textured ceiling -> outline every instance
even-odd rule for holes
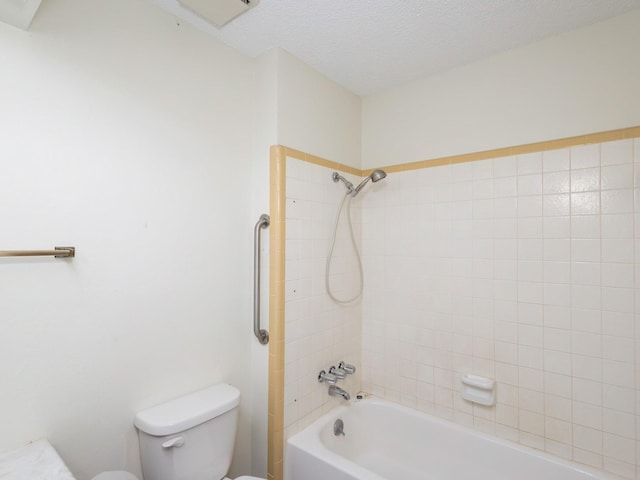
[[[165,9],[205,30],[223,42],[251,56],[257,56],[274,46],[282,48],[333,80],[360,95],[367,95],[458,66],[556,34],[587,25],[640,7],[640,0],[369,0],[365,1],[325,0],[261,0],[257,6],[221,28],[210,25],[180,6],[176,0],[151,0]]]

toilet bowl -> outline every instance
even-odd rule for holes
[[[96,476],[90,480],[139,480],[136,476],[128,472],[124,471],[106,471],[108,472],[103,472]],[[236,480],[265,480],[258,477],[250,476],[242,476],[235,479]],[[226,478],[223,480],[230,480],[232,479]]]
[[[103,472],[92,478],[92,480],[138,480],[136,476],[128,472],[124,471],[107,471]]]
[[[136,415],[134,423],[138,430],[143,477],[154,480],[176,480],[186,478],[193,480],[230,480],[227,476],[232,459],[239,414],[240,393],[238,389],[228,384],[219,384],[142,411]],[[241,476],[235,480],[264,480],[251,476]]]
[[[136,476],[128,472],[124,471],[106,471],[108,472],[103,472],[96,476],[90,480],[139,480]],[[242,476],[235,479],[236,480],[265,480],[258,477],[250,476]],[[232,479],[226,478],[223,480],[230,480]]]
[[[106,471],[108,472],[103,472],[96,476],[90,480],[139,480],[136,476],[128,472],[124,471]],[[235,479],[236,480],[265,480],[258,477],[250,476],[242,476]],[[230,480],[232,479],[226,478],[223,480]]]

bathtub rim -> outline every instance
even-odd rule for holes
[[[284,480],[291,480],[291,468],[290,449],[294,448],[299,450],[319,461],[330,464],[334,468],[349,476],[355,475],[370,480],[388,480],[344,457],[330,450],[324,445],[320,439],[320,431],[325,425],[334,420],[335,416],[347,411],[354,404],[348,403],[339,405],[323,415],[299,432],[287,439],[284,451],[284,469],[285,475]],[[356,401],[359,403],[365,399]]]
[[[366,398],[353,400],[347,404],[341,404],[324,414],[302,430],[287,439],[285,451],[285,472],[289,463],[288,456],[289,446],[299,449],[319,460],[327,459],[334,466],[345,473],[350,474],[366,473],[373,480],[388,480],[380,476],[327,448],[320,439],[320,430],[333,421],[339,415],[362,404],[381,405],[414,417],[421,417],[431,422],[481,439],[562,466],[567,467],[591,476],[595,480],[623,480],[623,478],[608,472],[579,463],[561,458],[549,453],[488,434],[427,413],[367,394]]]

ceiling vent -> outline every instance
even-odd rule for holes
[[[218,26],[222,26],[229,22],[241,14],[256,6],[260,0],[178,0],[180,4],[200,16],[208,22]]]
[[[4,22],[24,30],[27,30],[41,3],[41,0],[0,0],[0,22]]]

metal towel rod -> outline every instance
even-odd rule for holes
[[[253,313],[254,321],[253,325],[254,333],[260,343],[264,345],[268,343],[269,339],[269,332],[260,328],[260,260],[261,254],[260,250],[261,242],[260,230],[269,226],[270,222],[270,217],[266,214],[262,214],[259,219],[254,228],[254,309]]]
[[[43,256],[53,256],[57,258],[70,258],[75,257],[75,247],[54,247],[54,250],[16,250],[0,251],[0,257],[20,257]]]

